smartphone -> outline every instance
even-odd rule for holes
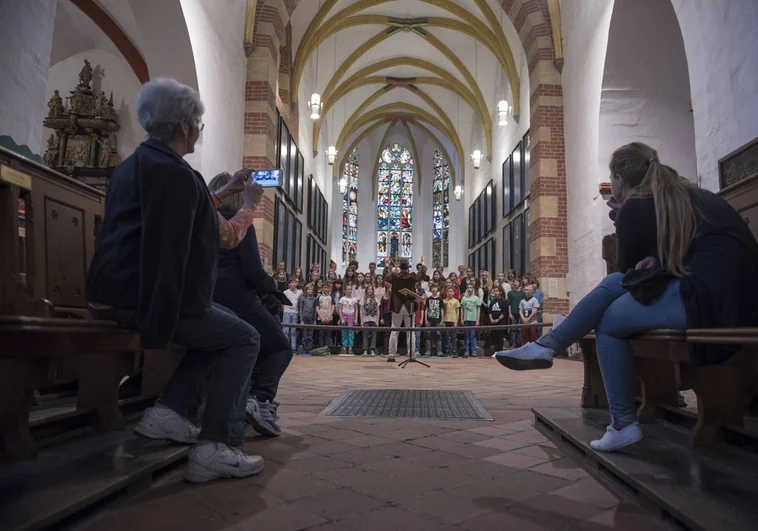
[[[274,169],[272,170],[251,171],[250,176],[251,181],[261,185],[263,187],[282,187],[282,177],[280,169]]]

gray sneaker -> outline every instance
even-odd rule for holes
[[[548,369],[553,366],[553,358],[555,354],[552,350],[534,341],[516,349],[500,351],[496,352],[493,356],[500,364],[510,369],[515,370]]]
[[[246,420],[252,425],[256,432],[266,436],[275,437],[280,435],[281,430],[275,421],[270,409],[269,401],[261,402],[253,397],[249,397],[246,404]]]
[[[157,440],[167,440],[182,444],[193,444],[197,442],[200,429],[172,409],[161,406],[157,406],[146,409],[139,423],[134,430],[136,434],[146,438]]]

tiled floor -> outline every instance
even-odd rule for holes
[[[259,476],[245,480],[221,480],[200,486],[182,483],[180,469],[138,497],[108,509],[83,527],[89,530],[128,531],[172,530],[359,531],[431,530],[514,531],[575,530],[587,531],[663,529],[637,507],[616,499],[532,427],[531,406],[577,406],[582,383],[582,364],[558,359],[552,371],[508,372],[489,359],[432,360],[430,369],[415,365],[402,370],[380,358],[295,358],[280,385],[280,424],[285,432],[277,439],[250,438],[244,450],[264,456],[267,467]],[[354,388],[471,389],[495,418],[494,422],[395,419],[343,419],[317,416],[341,391]]]

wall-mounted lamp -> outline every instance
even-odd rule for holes
[[[334,165],[335,163],[336,158],[337,154],[337,150],[335,146],[329,146],[326,152],[327,162],[328,160],[328,165]]]
[[[482,153],[479,149],[475,149],[472,154],[471,157],[474,169],[479,169],[481,164],[482,158]]]
[[[508,115],[512,113],[512,106],[509,106],[507,100],[500,100],[497,105],[498,119],[498,125],[503,126],[508,124]]]
[[[456,200],[461,200],[463,194],[463,190],[461,185],[460,184],[455,186],[454,191],[454,195]]]
[[[320,114],[322,109],[322,105],[321,96],[317,93],[313,93],[309,102],[308,107],[311,114],[310,115],[311,119],[316,120],[320,119]]]

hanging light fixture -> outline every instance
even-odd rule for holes
[[[479,169],[481,164],[482,158],[482,153],[479,149],[475,149],[472,154],[471,156],[471,160],[473,164],[474,169]]]
[[[327,160],[329,165],[334,165],[335,163],[336,157],[337,155],[337,151],[336,147],[332,145],[327,148],[326,154]]]
[[[455,186],[454,191],[454,195],[456,200],[460,201],[462,197],[463,193],[463,189],[461,185],[459,184]]]
[[[332,166],[336,163],[337,150],[334,145],[330,145],[327,150],[326,154],[328,165]],[[331,129],[331,134],[333,140],[334,138],[334,119],[335,109],[336,108],[332,107],[332,117],[330,121]],[[334,70],[336,73],[336,57],[337,45],[336,40],[337,38],[335,34],[334,64]],[[340,180],[340,190],[342,191],[343,186]],[[319,1],[319,8],[322,2]]]
[[[316,93],[313,93],[310,100],[308,107],[310,112],[310,118],[313,120],[319,120],[320,116],[323,105],[322,103],[320,94]]]
[[[512,113],[512,106],[509,106],[507,100],[500,100],[497,107],[498,117],[498,123],[501,127],[508,124],[508,115]]]

